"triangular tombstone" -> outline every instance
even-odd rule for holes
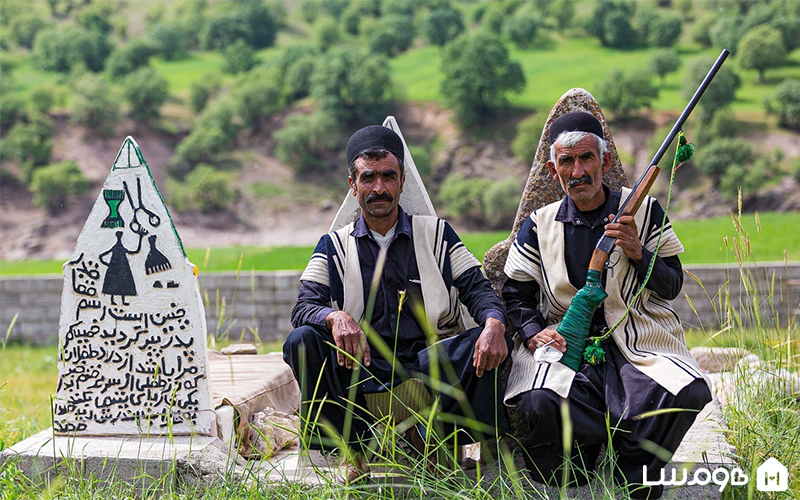
[[[82,436],[148,434],[154,435],[211,434],[213,417],[207,372],[205,315],[196,279],[197,268],[187,259],[180,239],[142,153],[133,138],[127,137],[124,142],[80,235],[71,258],[63,267],[64,280],[59,331],[58,387],[54,408],[54,429],[56,433]]]
[[[628,186],[616,147],[599,104],[589,92],[581,88],[573,88],[563,94],[552,109],[544,126],[533,163],[523,192],[512,230],[508,238],[492,247],[484,256],[484,271],[498,293],[502,288],[505,278],[503,270],[510,246],[526,218],[535,210],[560,199],[564,194],[559,183],[553,179],[548,170],[547,165],[550,155],[548,132],[550,125],[555,119],[566,113],[574,111],[588,111],[598,118],[602,125],[605,139],[608,144],[608,149],[612,154],[611,171],[603,176],[603,182],[613,190],[618,190],[623,186]]]
[[[409,215],[426,215],[435,216],[436,214],[429,196],[420,176],[409,150],[406,142],[394,116],[387,116],[382,125],[389,128],[398,134],[403,142],[405,171],[406,179],[400,199],[400,204]],[[360,208],[355,197],[348,192],[334,219],[329,231],[333,231],[343,227],[356,219],[360,214]]]

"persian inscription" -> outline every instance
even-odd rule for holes
[[[56,433],[79,434],[210,434],[212,415],[206,365],[204,313],[192,264],[186,259],[176,231],[135,142],[128,137],[80,236],[72,259],[64,265],[64,289],[60,324],[59,375],[54,411],[54,425]],[[141,251],[146,236],[150,251]],[[131,197],[130,186],[136,185],[136,198]]]

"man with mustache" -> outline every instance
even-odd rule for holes
[[[549,131],[551,154],[547,169],[567,193],[563,199],[533,212],[524,223],[510,249],[504,270],[508,278],[503,289],[509,320],[519,334],[505,397],[507,404],[515,407],[530,431],[520,440],[526,451],[526,462],[535,481],[560,484],[565,461],[572,461],[569,483],[586,484],[603,444],[616,453],[615,475],[628,483],[632,498],[659,498],[664,487],[643,485],[645,479],[656,482],[668,458],[675,451],[700,410],[711,400],[710,388],[686,347],[682,327],[668,301],[676,298],[684,282],[678,254],[685,251],[667,219],[659,250],[655,250],[665,213],[656,200],[647,196],[635,217],[625,215],[611,223],[629,190],[612,191],[601,182],[612,164],[599,119],[587,112],[570,112],[553,121]],[[593,315],[589,335],[596,338],[619,322],[611,336],[603,344],[606,361],[597,365],[583,363],[577,372],[554,359],[566,351],[566,341],[556,330],[576,292],[584,286],[592,253],[602,234],[615,238],[616,248],[608,259],[613,268],[603,272],[603,285],[609,296]],[[573,440],[571,455],[565,460],[562,445],[562,401],[568,404]],[[644,281],[652,258],[656,263],[640,297],[633,297]],[[645,418],[639,416],[661,408],[669,411]]]
[[[309,446],[322,448],[349,447],[355,454],[350,454],[344,480],[349,483],[368,473],[361,457],[373,444],[371,431],[375,416],[365,411],[368,395],[386,394],[412,378],[422,378],[430,392],[439,397],[443,436],[462,444],[505,433],[508,426],[502,402],[502,388],[497,370],[506,358],[511,342],[505,331],[505,309],[481,271],[479,261],[468,251],[448,223],[435,217],[410,216],[398,205],[404,182],[404,146],[399,136],[387,127],[371,126],[358,130],[348,142],[346,153],[349,167],[349,185],[362,211],[357,220],[344,228],[322,236],[302,276],[298,301],[292,312],[293,330],[284,344],[284,357],[300,384],[304,403],[301,413],[308,426],[302,436]],[[480,327],[465,329],[461,315],[462,302]],[[409,438],[417,448],[422,443],[419,427],[413,426]],[[431,388],[437,370],[446,387]],[[394,400],[395,408],[405,403]]]

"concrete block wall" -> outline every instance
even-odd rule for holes
[[[208,332],[219,337],[227,335],[232,339],[252,340],[256,335],[261,341],[283,340],[291,330],[290,315],[299,290],[299,271],[242,273],[238,278],[235,273],[200,274],[199,279],[200,288],[206,310]],[[725,317],[722,305],[727,299],[740,310],[739,303],[758,304],[763,314],[773,318],[770,308],[776,312],[783,323],[800,308],[800,263],[783,264],[779,263],[747,268],[748,288],[742,287],[739,268],[735,266],[686,266],[686,270],[702,282],[703,288],[687,273],[681,294],[672,304],[685,326],[716,330]],[[60,275],[31,277],[0,277],[0,338],[4,337],[14,314],[18,316],[8,339],[40,344],[56,341],[63,280]],[[772,290],[772,301],[766,300]]]

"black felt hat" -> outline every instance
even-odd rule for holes
[[[591,113],[580,111],[575,111],[564,114],[552,122],[549,132],[549,141],[551,145],[556,141],[559,135],[563,132],[579,131],[592,133],[603,139],[603,128],[599,120]]]
[[[384,149],[396,155],[400,160],[404,160],[404,150],[403,143],[399,135],[389,128],[378,125],[372,125],[363,128],[355,132],[349,140],[346,149],[346,155],[348,166],[363,152],[373,149]]]

